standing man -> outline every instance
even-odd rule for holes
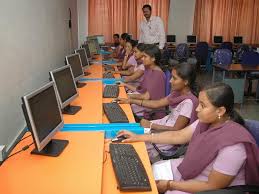
[[[161,18],[157,16],[151,16],[152,10],[151,6],[147,4],[143,6],[142,10],[145,18],[140,24],[140,32],[139,43],[150,44],[154,44],[158,45],[160,50],[161,50],[164,48],[165,42],[165,35],[164,26],[163,22]]]

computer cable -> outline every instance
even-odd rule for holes
[[[30,146],[34,144],[33,141],[32,143],[25,146],[20,150],[8,156],[5,160],[0,163],[1,166],[6,160],[7,160],[13,156],[19,153],[27,150]]]

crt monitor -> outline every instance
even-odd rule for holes
[[[105,45],[105,40],[104,35],[96,35],[97,40],[99,45]]]
[[[81,108],[80,106],[71,106],[70,104],[73,100],[79,96],[75,82],[73,77],[72,70],[70,66],[71,65],[67,65],[49,72],[50,74],[51,80],[56,84],[57,90],[58,91],[57,96],[59,100],[62,110],[63,113],[73,115],[77,113]]]
[[[167,35],[167,42],[170,43],[175,43],[176,41],[176,35]]]
[[[221,36],[214,36],[214,41],[213,39],[214,44],[221,44],[223,41],[223,37]]]
[[[234,42],[233,40],[234,44],[242,44],[243,42],[243,37],[241,36],[234,36]]]
[[[54,82],[49,82],[49,83],[38,89],[22,97],[22,107],[24,115],[27,125],[28,129],[31,131],[35,146],[35,149],[30,153],[35,154],[50,156],[58,156],[64,149],[68,143],[68,140],[52,139],[55,134],[61,129],[63,128],[64,123],[61,111],[56,94],[56,90]]]
[[[88,36],[87,39],[87,41],[93,41],[94,44],[97,51],[95,51],[97,52],[93,54],[95,54],[100,50],[100,46],[98,42],[97,36]]]
[[[194,35],[187,35],[187,43],[192,44],[196,44],[197,40],[196,36]]]
[[[80,48],[82,49],[77,49],[76,48],[75,53],[78,53],[80,55],[80,59],[81,59],[83,69],[86,69],[89,65],[89,64],[86,52],[84,48]]]
[[[84,86],[85,85],[87,84],[83,83],[79,83],[79,79],[84,76],[84,74],[81,61],[80,56],[77,52],[76,54],[74,54],[66,56],[66,60],[67,64],[71,66],[73,75],[75,80],[77,84],[77,88],[78,86],[79,88]]]
[[[92,54],[90,55],[96,54],[99,52],[97,51],[95,42],[92,40],[88,40],[90,41],[87,41],[90,53]]]

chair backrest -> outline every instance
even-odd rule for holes
[[[241,59],[241,64],[246,65],[259,65],[259,53],[258,53],[254,51],[247,51],[249,52],[244,52]]]
[[[202,66],[205,66],[206,64],[209,52],[209,47],[207,42],[198,42],[196,46],[195,52],[195,56],[197,60],[197,63],[201,63],[198,65]]]
[[[208,43],[206,42],[198,42],[196,46],[195,53],[196,58],[198,56],[199,56],[203,57],[207,59],[208,51]]]
[[[238,48],[236,53],[236,57],[238,61],[241,61],[242,57],[244,53],[249,51],[250,49],[248,45],[242,44],[244,45],[242,45]]]
[[[259,121],[253,120],[245,120],[245,125],[247,129],[248,129],[255,139],[258,146],[259,146]]]
[[[214,60],[216,64],[221,64],[225,65],[232,64],[232,52],[228,49],[217,49],[214,54]]]
[[[222,49],[227,49],[231,51],[232,53],[232,44],[233,46],[232,42],[223,42],[220,47]]]
[[[176,54],[175,52],[176,56],[176,60],[183,61],[187,60],[189,57],[189,48],[187,44],[185,43],[181,43],[177,45],[176,50]]]
[[[171,76],[171,72],[168,70],[167,70],[164,72],[166,77],[165,85],[166,83],[165,90],[166,90],[165,93],[167,97],[170,93],[171,91],[171,82],[170,84]]]

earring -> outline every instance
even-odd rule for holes
[[[218,118],[219,119],[221,119],[221,115],[219,113]]]

